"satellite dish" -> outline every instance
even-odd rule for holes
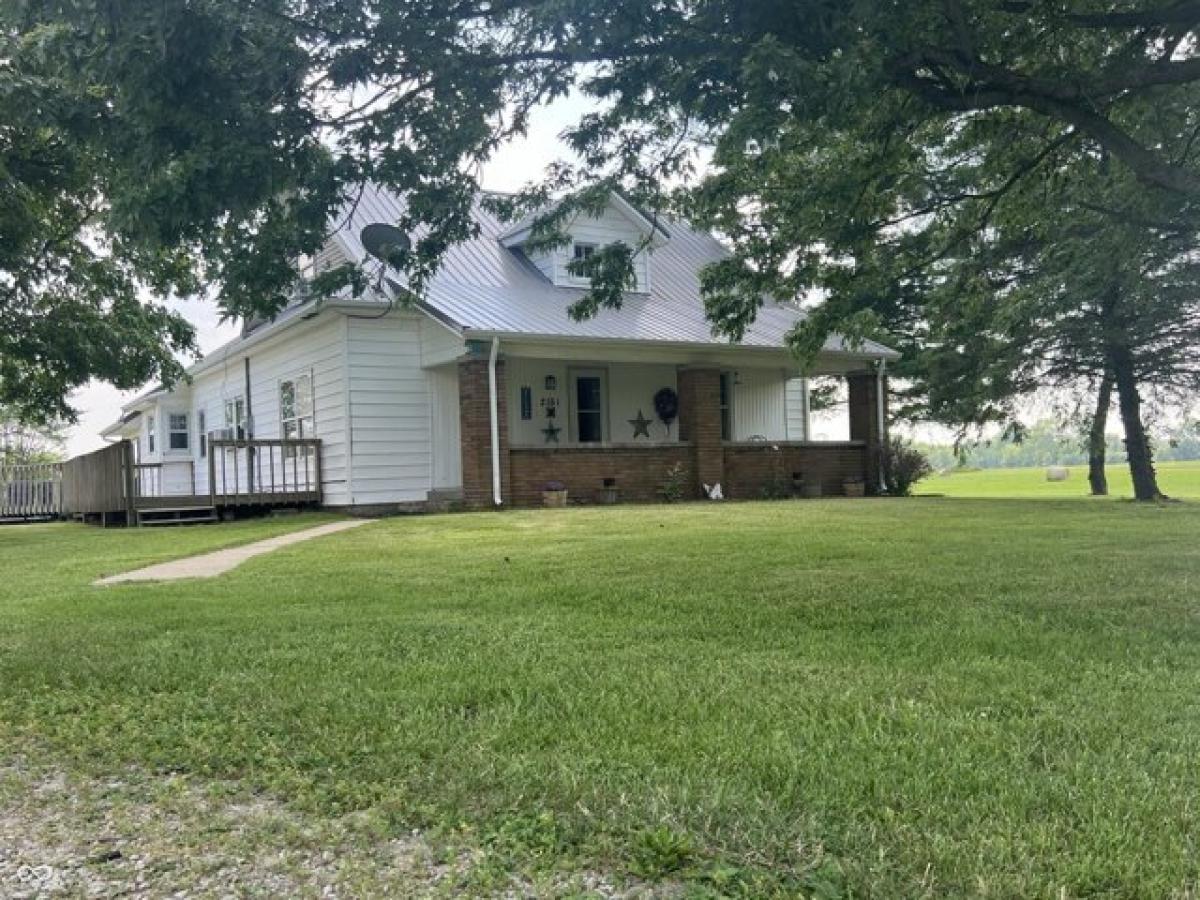
[[[411,245],[408,235],[395,226],[383,223],[373,223],[365,226],[360,233],[361,242],[368,253],[387,264],[399,266]]]

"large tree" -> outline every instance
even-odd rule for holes
[[[289,260],[319,244],[326,217],[367,178],[393,186],[410,200],[404,226],[426,224],[425,238],[401,262],[417,291],[447,243],[466,233],[476,165],[525,123],[528,108],[577,86],[597,99],[603,112],[584,118],[571,136],[584,164],[559,168],[525,200],[532,206],[559,189],[585,205],[616,184],[649,208],[672,205],[727,233],[735,255],[705,278],[709,309],[716,327],[737,335],[767,296],[791,299],[819,287],[828,298],[796,344],[809,349],[832,326],[854,335],[920,323],[918,298],[947,278],[940,266],[1003,219],[1029,215],[1028,185],[1055,185],[1064,169],[1085,180],[1093,175],[1077,160],[1103,157],[1153,197],[1154,223],[1189,233],[1200,188],[1197,160],[1200,3],[1145,0],[1111,3],[992,0],[916,0],[906,3],[752,0],[487,0],[167,0],[157,3],[22,1],[0,9],[0,104],[26,115],[29,135],[49,135],[70,154],[87,189],[50,187],[32,206],[34,219],[77,194],[95,201],[45,236],[103,250],[106,267],[165,292],[212,283],[229,313],[269,312],[285,301],[293,276]],[[163,346],[186,347],[187,337],[170,318],[139,322],[125,303],[130,328],[117,341],[156,354],[129,368],[171,370]],[[618,302],[631,248],[615,248],[591,261],[598,285],[578,313]],[[5,280],[25,280],[25,307],[48,297],[48,280],[23,274],[21,254],[0,263]],[[18,343],[5,349],[12,390],[22,390],[38,356]],[[102,369],[68,339],[48,350],[76,364],[56,387]],[[698,153],[711,153],[712,175],[668,199],[661,185],[689,173]],[[29,312],[15,321],[18,336],[37,318]],[[102,277],[95,302],[108,315]]]

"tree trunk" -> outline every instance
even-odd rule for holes
[[[1118,396],[1118,403],[1124,429],[1127,457],[1133,483],[1135,499],[1139,501],[1151,501],[1161,499],[1162,495],[1158,488],[1149,441],[1142,418],[1141,401],[1138,390],[1132,355],[1125,345],[1110,346],[1109,361]]]
[[[1100,382],[1095,411],[1090,424],[1088,444],[1089,482],[1092,496],[1107,496],[1108,490],[1105,467],[1107,438],[1106,430],[1113,386],[1113,377],[1110,370],[1106,370]]]

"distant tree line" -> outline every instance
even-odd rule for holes
[[[1086,436],[1081,436],[1078,431],[1049,420],[1040,422],[1026,430],[1020,439],[1002,438],[960,447],[957,451],[952,445],[924,442],[916,444],[938,471],[958,467],[996,468],[1086,464],[1089,457]],[[1156,459],[1163,461],[1200,460],[1200,420],[1159,431],[1154,441]],[[1122,437],[1109,433],[1106,442],[1106,456],[1110,464],[1126,462],[1126,452]]]
[[[60,461],[63,457],[65,427],[61,421],[54,421],[41,425],[30,425],[21,421],[17,411],[0,403],[0,466],[18,465]]]

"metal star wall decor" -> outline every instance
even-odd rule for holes
[[[561,428],[552,422],[549,422],[547,426],[541,430],[545,437],[545,443],[559,443],[559,435]]]
[[[640,436],[650,437],[648,429],[653,420],[644,417],[642,410],[639,407],[637,417],[626,421],[633,426],[633,437],[635,440]]]

